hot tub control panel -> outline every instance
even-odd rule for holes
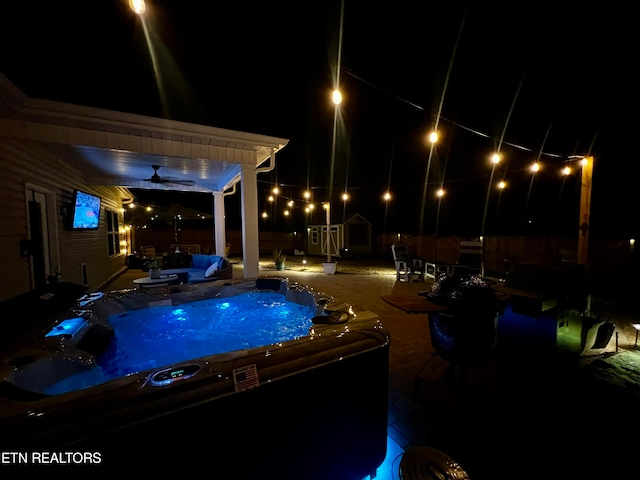
[[[151,375],[150,380],[150,384],[157,386],[167,385],[178,380],[189,378],[193,376],[199,371],[201,367],[195,364],[190,364],[186,365],[176,366],[161,370]]]

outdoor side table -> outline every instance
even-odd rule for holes
[[[164,286],[177,281],[179,276],[175,274],[171,274],[169,275],[162,275],[158,278],[144,277],[138,278],[133,280],[134,285],[135,284],[140,288],[146,288]]]

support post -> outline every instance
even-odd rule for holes
[[[579,230],[577,257],[577,263],[585,266],[585,271],[588,271],[588,248],[590,217],[590,209],[594,160],[592,156],[587,156],[584,160],[582,167],[581,182],[581,194],[580,205]]]
[[[214,237],[215,253],[226,258],[226,230],[225,217],[224,196],[223,192],[213,192],[213,211],[215,228],[214,226]]]
[[[327,258],[327,262],[331,262],[331,232],[330,209],[330,204],[328,201],[325,206],[326,208],[326,240]]]

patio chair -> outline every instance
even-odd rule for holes
[[[406,281],[410,282],[415,280],[420,281],[424,281],[425,268],[423,260],[413,258],[409,252],[408,246],[393,244],[392,249],[393,255],[396,268],[397,280],[402,282]]]

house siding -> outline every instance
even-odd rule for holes
[[[118,187],[95,187],[87,185],[80,171],[67,162],[36,143],[0,139],[0,162],[3,172],[0,181],[0,264],[0,302],[32,290],[35,284],[31,268],[30,257],[21,255],[21,241],[29,238],[27,199],[27,189],[32,188],[47,193],[48,207],[53,209],[50,219],[56,218],[49,225],[49,240],[53,239],[48,259],[51,272],[60,271],[60,281],[82,284],[82,263],[87,263],[88,285],[90,290],[97,288],[125,267],[124,252],[108,257],[105,208],[119,212],[118,219],[121,228],[123,219],[121,211],[123,198],[132,196],[127,189]],[[70,231],[65,223],[71,211],[73,192],[76,188],[101,197],[100,228],[95,231]]]

